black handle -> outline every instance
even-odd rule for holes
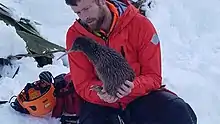
[[[9,101],[0,101],[0,106],[1,104],[5,104]]]

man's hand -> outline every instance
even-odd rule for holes
[[[126,80],[125,84],[122,85],[121,88],[118,89],[117,97],[118,96],[120,98],[122,98],[126,96],[130,93],[131,93],[131,92],[134,87],[134,86],[133,82],[127,81]]]
[[[97,94],[100,98],[101,99],[105,101],[105,102],[112,103],[116,102],[119,98],[122,98],[126,96],[131,93],[131,92],[134,87],[134,86],[133,82],[127,81],[126,80],[125,84],[122,85],[121,88],[118,89],[117,97],[116,97],[109,95],[103,88],[102,92],[101,92]]]
[[[103,88],[102,92],[96,94],[101,98],[99,99],[101,99],[105,101],[105,102],[112,103],[116,102],[118,99],[119,98],[109,95]]]

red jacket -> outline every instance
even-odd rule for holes
[[[84,35],[89,37],[104,45],[108,45],[110,47],[123,54],[128,62],[134,70],[136,74],[136,77],[134,81],[134,88],[131,93],[127,96],[119,100],[115,103],[110,104],[105,102],[98,97],[96,92],[89,89],[93,85],[102,85],[101,81],[97,79],[97,75],[96,74],[93,66],[87,58],[83,53],[75,52],[68,54],[70,69],[71,77],[75,87],[77,93],[85,100],[96,104],[118,108],[120,103],[124,109],[128,103],[140,96],[146,95],[151,91],[160,88],[161,84],[161,61],[160,44],[154,27],[150,21],[140,14],[138,10],[132,5],[128,4],[127,8],[123,14],[118,18],[118,22],[106,41],[99,37],[86,30],[77,20],[68,30],[66,38],[66,43],[67,49],[70,49],[74,40],[79,36]]]

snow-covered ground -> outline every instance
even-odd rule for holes
[[[220,34],[219,36],[220,28],[220,7],[219,9],[220,1],[218,0],[212,0],[204,2],[200,0],[156,0],[156,5],[149,14],[150,19],[157,29],[162,44],[163,66],[163,71],[164,83],[169,88],[174,91],[192,106],[198,117],[198,124],[220,124],[220,94],[217,92],[220,85]],[[53,42],[65,47],[65,34],[67,29],[73,22],[76,16],[64,2],[64,0],[51,1],[39,0],[0,0],[0,2],[9,7],[14,8],[17,14],[32,19],[42,24],[37,27],[41,34],[46,38]],[[48,65],[43,68],[36,68],[37,63],[31,58],[23,58],[17,62],[21,67],[19,72],[14,79],[8,78],[0,78],[0,100],[8,100],[12,95],[16,95],[23,88],[26,83],[31,82],[37,79],[40,72],[44,70],[50,70],[54,76],[64,72],[68,72],[70,70],[63,65],[62,61],[54,61],[53,65]],[[25,44],[15,32],[13,28],[5,25],[4,23],[0,21],[0,37],[1,41],[0,46],[0,57],[4,57],[10,54],[14,55],[20,53],[25,53]],[[0,105],[0,122],[3,124],[29,124],[30,122],[33,124],[59,124],[57,120],[49,118],[37,118],[24,115],[17,113],[7,104],[3,105]]]

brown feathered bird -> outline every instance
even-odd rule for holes
[[[135,74],[133,70],[123,56],[113,49],[106,46],[104,46],[98,43],[92,39],[85,37],[81,36],[83,37],[78,37],[73,43],[71,51],[76,51],[83,52],[93,64],[97,74],[98,78],[102,81],[103,85],[103,87],[98,86],[94,86],[92,89],[100,93],[101,93],[101,90],[104,86],[104,88],[109,95],[115,96],[119,92],[117,91],[121,86],[127,80],[132,82],[135,78]]]

